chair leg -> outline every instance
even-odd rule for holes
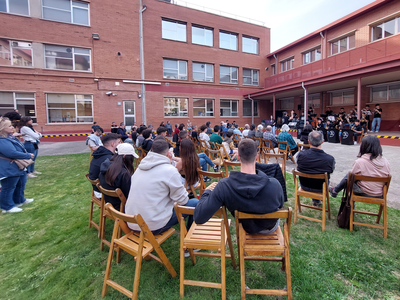
[[[133,288],[132,296],[132,300],[137,300],[138,296],[138,292],[140,277],[141,267],[142,261],[143,243],[144,242],[140,242],[139,244],[138,253],[136,259],[137,259],[136,262],[135,274]]]
[[[160,246],[158,247],[154,247],[154,249],[156,252],[158,256],[171,275],[172,277],[176,277],[177,274],[169,260]]]
[[[298,205],[298,201],[297,197],[298,198],[297,194],[295,194],[295,202],[294,217],[294,224],[297,224],[297,215]]]
[[[290,261],[290,257],[289,248],[288,246],[285,251],[285,264],[286,274],[287,286],[288,300],[292,300],[292,294],[291,277]]]
[[[100,234],[101,245],[100,248],[102,252],[104,249],[104,244],[103,240],[105,239],[105,233],[106,221],[106,217],[104,216],[102,216],[101,219],[102,224],[102,228]]]
[[[107,264],[105,276],[103,286],[102,293],[102,297],[104,298],[107,292],[107,288],[108,288],[107,282],[110,277],[111,270],[113,257],[114,251],[114,242],[112,242],[110,246],[110,247]]]
[[[223,237],[222,239],[223,235],[221,238],[222,242],[221,249],[221,286],[222,300],[226,300],[226,266],[225,247],[225,243]]]
[[[185,265],[184,256],[184,252],[183,245],[181,245],[180,252],[180,298],[182,299],[184,296],[184,263]]]
[[[121,248],[119,247],[118,246],[116,250],[117,250],[116,262],[119,263],[120,263]],[[117,238],[120,238],[122,235],[122,231],[121,226],[119,229]]]
[[[240,233],[239,232],[241,243],[240,241],[239,250],[239,263],[240,267],[241,287],[241,300],[242,300],[246,299],[245,286],[245,265],[244,256],[243,245],[245,237],[243,232],[244,231],[239,229]]]
[[[380,206],[377,218],[376,223],[379,224],[381,216],[383,209],[383,205],[380,205]]]
[[[326,214],[326,202],[324,198],[322,201],[322,231],[325,231]]]
[[[228,242],[229,250],[231,257],[231,262],[234,269],[237,267],[236,260],[234,252],[233,245],[230,233],[229,228],[226,228],[226,233],[228,236]]]
[[[386,240],[388,231],[387,224],[387,206],[385,202],[383,209],[383,215],[384,221],[383,219],[384,231],[384,237]]]
[[[329,191],[327,195],[327,199],[328,213],[328,219],[331,220],[331,213],[330,206]]]
[[[350,197],[350,210],[351,208],[350,215],[350,228],[349,228],[351,232],[353,231],[353,227],[354,215],[353,208],[354,204],[352,203],[354,203],[352,199]]]
[[[89,220],[89,227],[90,229],[92,225],[93,211],[94,203],[95,202],[91,201],[90,213]]]

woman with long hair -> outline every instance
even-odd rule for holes
[[[182,139],[180,146],[180,158],[174,158],[177,162],[176,167],[180,173],[185,176],[182,179],[183,184],[186,181],[188,188],[191,184],[194,187],[198,185],[198,175],[197,171],[200,167],[199,158],[195,150],[195,147],[193,143],[190,139]]]
[[[27,167],[27,178],[33,178],[37,175],[42,173],[35,170],[35,161],[38,154],[38,148],[39,140],[42,136],[42,134],[34,129],[32,125],[33,121],[30,116],[25,116],[21,118],[20,123],[21,127],[20,131],[24,140],[24,146],[28,153],[35,154],[33,159],[34,163]]]
[[[15,162],[14,160],[21,159],[30,159],[34,157],[34,155],[27,152],[23,144],[13,136],[14,128],[10,120],[4,117],[0,117],[0,177],[2,188],[0,194],[0,206],[4,213],[5,212],[13,213],[23,211],[18,207],[33,201],[33,199],[26,199],[24,195],[25,186],[27,179],[26,169],[21,170]]]
[[[132,145],[127,143],[117,145],[116,152],[111,159],[106,159],[102,164],[100,168],[99,180],[101,185],[104,189],[113,190],[119,187],[127,199],[129,192],[131,184],[131,177],[134,172],[133,162],[135,157],[137,159],[138,157]],[[120,210],[120,205],[121,203],[119,198],[111,197],[105,195],[105,203],[111,203],[116,210]]]

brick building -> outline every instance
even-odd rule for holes
[[[294,110],[299,114],[311,105],[318,115],[330,109],[337,114],[342,106],[348,113],[356,104],[363,109],[368,103],[372,111],[377,103],[383,108],[381,130],[399,130],[400,120],[400,112],[399,108],[400,94],[400,1],[378,0],[308,35],[274,52],[267,54],[269,73],[265,81],[265,89],[251,94],[251,98],[259,100],[260,107],[266,107],[267,111],[275,112],[277,117],[284,111]],[[305,89],[308,97],[305,97]]]
[[[252,121],[252,113],[256,116],[254,122],[259,123],[264,109],[256,100],[252,111],[252,101],[243,96],[262,90],[267,75],[265,55],[270,52],[270,32],[268,28],[172,4],[167,1],[144,0],[141,8],[139,0],[123,0],[110,2],[105,0],[90,1],[84,0],[6,0],[0,2],[0,115],[15,108],[23,115],[31,115],[40,131],[47,132],[87,132],[94,120],[108,132],[111,122],[125,121],[126,125],[139,124],[144,121],[157,127],[160,122],[168,120],[172,123],[186,123],[188,119],[199,126],[209,120],[214,124],[222,120],[235,120],[241,125]],[[140,19],[141,15],[143,19],[143,59],[140,54]],[[141,73],[141,60],[143,64],[143,73]]]

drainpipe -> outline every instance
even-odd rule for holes
[[[320,32],[320,34],[323,40],[322,47],[322,54],[321,52],[322,56],[322,59],[326,58],[325,57],[325,38],[322,32]]]
[[[141,80],[144,81],[145,77],[144,68],[144,61],[143,30],[143,12],[146,10],[147,6],[143,5],[143,0],[140,0],[139,17],[139,27],[140,47],[140,70]],[[142,122],[147,125],[146,120],[146,103],[145,98],[146,100],[145,93],[145,84],[143,83],[141,85],[142,106]]]
[[[308,103],[307,89],[304,84],[304,82],[302,82],[302,87],[304,90],[304,123],[303,127],[304,126],[306,125],[307,117],[307,101]]]
[[[275,54],[273,56],[275,59],[275,76],[278,72],[277,58]]]
[[[252,102],[251,103],[251,110],[252,120],[252,124],[254,124],[254,100],[250,97],[250,93],[248,96],[248,100],[249,98]]]

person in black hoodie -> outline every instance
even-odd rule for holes
[[[142,133],[144,140],[142,144],[142,149],[146,151],[150,151],[151,148],[153,143],[152,136],[152,131],[151,129],[147,129],[142,132]]]
[[[116,154],[110,159],[106,159],[102,164],[100,168],[100,172],[99,176],[100,184],[104,189],[110,190],[114,190],[118,188],[122,191],[127,199],[129,192],[131,184],[131,177],[134,172],[133,164],[134,158],[139,158],[132,145],[125,143],[117,145]],[[106,203],[111,203],[116,210],[120,210],[120,206],[121,202],[119,198],[112,197],[104,195]]]
[[[95,151],[92,154],[93,157],[90,163],[89,176],[90,180],[95,180],[99,178],[100,168],[101,164],[107,159],[111,159],[115,152],[116,148],[120,143],[120,136],[116,134],[112,133],[106,133],[102,138],[103,146],[101,146]],[[97,198],[101,198],[101,194],[95,185],[93,189]]]
[[[231,171],[229,177],[220,180],[213,191],[206,189],[195,209],[194,214],[194,219],[197,224],[203,224],[209,220],[213,215],[222,205],[226,206],[233,216],[235,210],[248,213],[255,213],[262,214],[275,212],[282,208],[284,203],[284,194],[281,185],[277,179],[269,177],[262,171],[256,170],[257,150],[257,145],[252,139],[245,139],[240,142],[238,149],[239,155],[241,162],[241,172]],[[242,221],[243,227],[247,233],[254,234],[254,233],[269,234],[275,231],[279,225],[279,219],[250,219]]]

